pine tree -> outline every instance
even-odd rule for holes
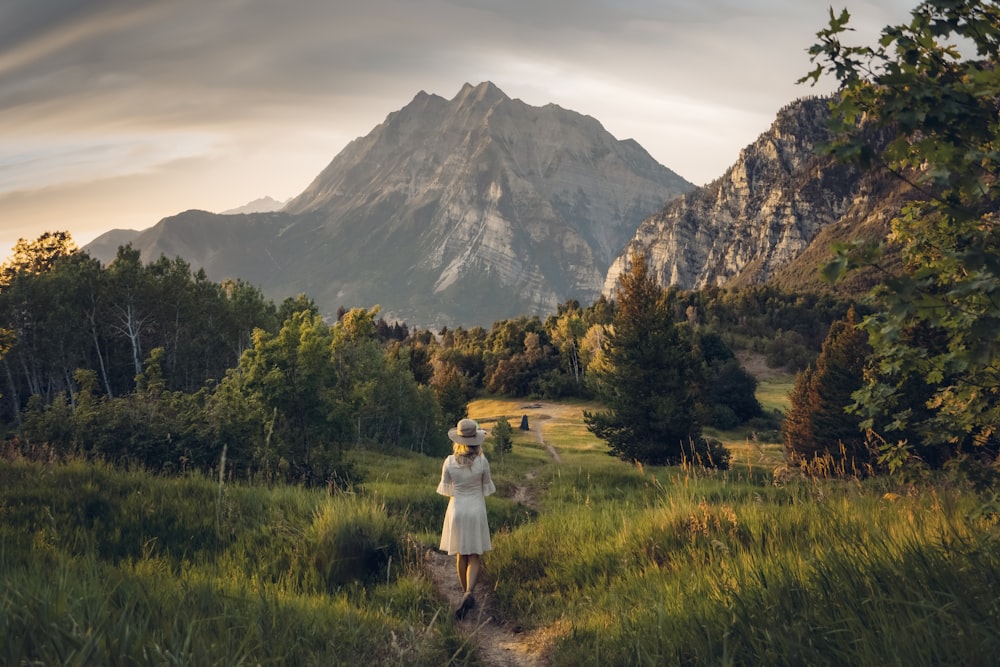
[[[811,459],[816,453],[815,437],[813,427],[812,416],[816,410],[815,399],[815,393],[812,389],[814,370],[811,365],[797,374],[795,384],[789,396],[790,406],[782,424],[782,434],[786,456],[793,459],[804,458]]]
[[[783,439],[786,450],[800,460],[808,460],[828,454],[847,470],[862,468],[870,459],[865,436],[860,426],[861,418],[846,411],[854,402],[853,394],[863,385],[865,364],[870,354],[866,333],[858,326],[853,306],[844,320],[837,321],[831,326],[814,369],[808,369],[799,375],[790,399],[792,404],[783,429]]]
[[[598,373],[596,385],[607,410],[598,413],[584,412],[584,418],[589,430],[608,443],[611,454],[625,460],[653,464],[672,464],[694,456],[692,444],[700,442],[700,428],[696,420],[694,388],[701,384],[696,376],[698,368],[687,338],[681,336],[667,309],[663,291],[648,270],[647,257],[633,253],[630,271],[622,274],[619,282],[613,328],[605,338],[602,351],[608,363],[606,369]]]

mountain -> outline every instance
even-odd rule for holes
[[[225,215],[230,215],[252,213],[262,213],[278,211],[282,209],[287,203],[278,201],[269,196],[265,196],[254,200],[242,206],[224,211],[220,214]]]
[[[522,315],[548,315],[569,298],[588,303],[599,295],[610,263],[644,218],[694,186],[653,159],[636,141],[615,139],[595,119],[552,105],[533,107],[507,96],[490,82],[466,86],[451,100],[422,92],[369,133],[347,145],[301,194],[277,212],[222,215],[192,210],[164,219],[133,240],[145,260],[178,255],[216,280],[237,276],[257,285],[270,297],[278,300],[304,292],[329,316],[340,307],[381,305],[384,317],[422,326],[474,326]],[[97,249],[100,238],[84,250]]]
[[[139,230],[125,229],[114,229],[100,235],[81,248],[93,257],[97,258],[106,263],[116,256],[118,247],[132,243],[143,233]]]
[[[648,252],[651,269],[662,284],[692,290],[711,285],[735,286],[768,282],[791,289],[828,290],[818,276],[818,266],[832,256],[831,243],[862,238],[885,239],[889,222],[905,196],[903,183],[863,173],[816,153],[816,146],[831,139],[827,126],[829,116],[828,99],[810,98],[796,101],[780,111],[771,127],[741,152],[735,164],[720,178],[666,204],[660,211],[644,220],[608,271],[603,290],[610,297],[633,252]],[[863,290],[868,283],[862,274],[837,290]]]

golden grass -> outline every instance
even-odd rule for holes
[[[587,451],[606,449],[606,445],[588,431],[583,420],[583,411],[600,410],[600,405],[594,402],[580,401],[539,401],[524,399],[491,398],[475,400],[468,405],[468,415],[477,420],[487,429],[500,417],[506,417],[514,429],[515,443],[537,442],[537,433],[540,428],[543,444],[553,446],[558,451],[568,450]],[[527,416],[529,432],[520,431],[522,416]]]
[[[767,469],[772,469],[784,462],[783,446],[778,443],[755,443],[748,441],[742,442],[725,442],[726,447],[731,451],[731,457],[730,464],[734,469],[745,468],[751,471],[758,468]]]

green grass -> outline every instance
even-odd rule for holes
[[[795,375],[789,374],[781,374],[761,380],[758,385],[756,396],[764,410],[769,412],[776,411],[783,414],[789,407],[789,396],[795,384]]]
[[[707,474],[675,469],[638,470],[607,462],[554,476],[545,509],[536,521],[500,538],[488,562],[497,579],[497,595],[509,616],[564,629],[554,655],[554,664],[583,665],[740,664],[880,665],[987,664],[1000,648],[1000,556],[996,515],[980,515],[981,499],[954,489],[928,489],[910,496],[888,491],[884,482],[804,481],[782,486],[721,473]]]
[[[781,444],[719,433],[734,453],[730,471],[634,467],[609,457],[582,428],[579,405],[560,409],[545,404],[536,411],[561,415],[543,422],[545,442],[556,446],[563,463],[532,456],[541,508],[536,520],[498,534],[488,561],[502,613],[528,626],[553,628],[558,636],[553,665],[769,664],[778,665],[898,665],[987,664],[1000,649],[1000,532],[998,516],[988,500],[953,484],[898,487],[888,480],[795,480],[777,484],[771,471],[782,462]],[[784,410],[792,379],[780,378],[761,383],[765,406]],[[472,404],[480,418],[514,409],[501,401]]]
[[[554,636],[553,665],[890,665],[991,664],[1000,651],[1000,519],[995,496],[980,496],[947,479],[907,486],[887,480],[774,479],[781,446],[722,433],[735,454],[729,471],[634,466],[610,457],[581,424],[585,404],[493,400],[472,403],[469,414],[485,425],[503,415],[515,426],[513,452],[489,460],[499,491],[486,502],[495,543],[485,562],[503,619]],[[336,495],[296,488],[225,485],[204,478],[164,478],[77,462],[59,465],[0,462],[0,664],[316,664],[475,664],[472,638],[462,635],[417,565],[425,547],[436,545],[447,499],[435,493],[442,460],[404,451],[355,450],[346,455],[363,480]],[[531,432],[518,430],[522,413],[559,455],[558,462]]]
[[[55,466],[0,461],[0,653],[0,664],[315,665],[471,663],[469,644],[458,635],[446,609],[415,565],[422,552],[407,538],[407,514],[390,512],[385,502],[369,494],[335,494],[290,487],[223,487],[202,478],[170,479],[82,463]]]

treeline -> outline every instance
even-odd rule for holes
[[[8,447],[49,448],[54,455],[77,453],[159,470],[216,469],[225,457],[228,475],[322,483],[350,473],[340,465],[340,452],[352,446],[397,446],[438,455],[447,447],[446,428],[464,415],[468,401],[479,394],[545,398],[594,397],[591,367],[600,362],[602,345],[614,316],[615,304],[603,298],[585,307],[571,300],[547,318],[523,317],[493,323],[492,327],[444,328],[436,332],[384,321],[376,309],[340,309],[335,323],[325,322],[314,303],[304,295],[275,305],[256,288],[240,281],[213,282],[179,258],[143,264],[136,250],[125,246],[107,267],[74,248],[68,234],[59,233],[20,243],[0,274],[0,417]],[[696,407],[698,423],[728,428],[762,416],[753,393],[756,383],[735,359],[733,349],[744,348],[767,354],[774,364],[800,369],[815,358],[830,323],[843,316],[848,305],[826,297],[786,294],[762,287],[733,291],[715,288],[697,292],[666,290],[667,310],[678,324],[703,378]]]

